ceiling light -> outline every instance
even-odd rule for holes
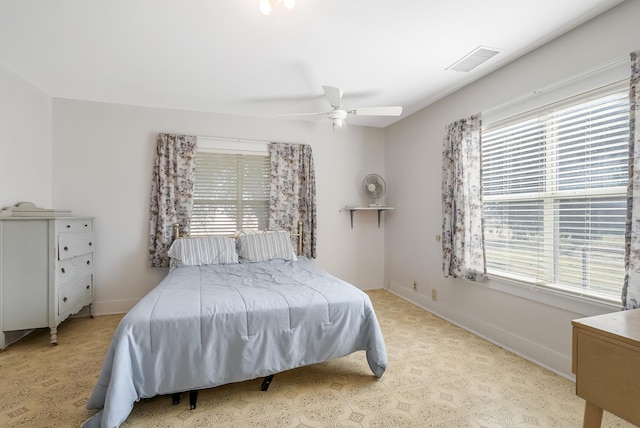
[[[259,0],[260,10],[264,15],[268,15],[272,12],[272,7],[280,0]],[[284,5],[288,9],[292,9],[295,5],[295,0],[282,0]]]
[[[272,7],[271,2],[270,0],[260,0],[260,11],[265,15],[269,15],[271,12]]]

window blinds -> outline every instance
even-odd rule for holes
[[[524,115],[509,124],[488,129],[482,133],[483,189],[486,261],[488,273],[608,301],[619,301],[624,277],[624,240],[626,216],[626,189],[628,177],[629,104],[627,90],[619,90],[534,115]]]
[[[257,155],[218,153],[199,151],[196,158],[196,165],[194,189],[194,203],[190,235],[232,235],[239,229],[267,229],[270,183],[270,172],[269,157],[265,155]]]

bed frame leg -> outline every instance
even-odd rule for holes
[[[197,398],[198,393],[197,390],[192,390],[190,391],[189,392],[189,397],[190,409],[192,410],[196,408]],[[181,398],[181,393],[174,393],[172,395],[171,393],[172,400],[172,404],[177,406],[180,402]]]
[[[191,390],[189,393],[190,410],[194,410],[196,407],[197,398],[198,392],[197,390]]]
[[[265,377],[262,383],[261,390],[263,391],[267,391],[274,376],[275,375],[269,375]]]

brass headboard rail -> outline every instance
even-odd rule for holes
[[[298,225],[298,230],[297,234],[292,234],[292,236],[296,236],[298,237],[297,248],[297,255],[302,255],[303,253],[303,222],[299,221],[297,227]]]
[[[297,243],[297,255],[302,255],[303,251],[303,222],[299,221],[297,225],[297,233],[290,233],[290,235],[298,238]],[[179,223],[175,223],[173,226],[173,234],[174,240],[180,238]]]

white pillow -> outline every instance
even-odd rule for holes
[[[276,259],[289,260],[296,261],[297,257],[293,248],[289,232],[285,231],[271,231],[268,233],[264,233],[241,235],[236,240],[237,253],[241,261],[246,262],[261,262]]]
[[[223,264],[229,264],[238,263],[238,254],[236,253],[234,240],[228,237],[214,236],[206,236],[202,237],[189,237],[176,239],[172,244],[167,254],[172,258],[180,261],[179,265],[185,266]]]

